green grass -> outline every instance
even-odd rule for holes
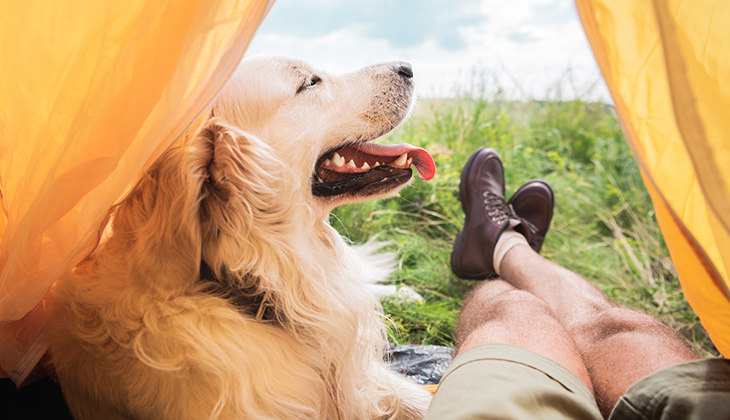
[[[469,155],[478,147],[492,147],[500,151],[505,169],[508,197],[529,179],[540,178],[549,181],[556,194],[555,215],[542,252],[543,256],[580,274],[601,289],[615,302],[656,316],[688,340],[691,345],[705,356],[718,354],[696,316],[685,301],[636,164],[612,109],[604,104],[576,101],[540,101],[518,102],[478,100],[465,97],[460,99],[421,101],[411,120],[383,141],[390,143],[408,142],[432,152],[437,168],[436,178],[429,182],[417,181],[392,198],[339,207],[331,218],[332,225],[355,243],[362,243],[375,234],[382,240],[394,241],[389,250],[398,251],[400,268],[391,280],[395,284],[410,285],[425,297],[424,303],[399,303],[385,299],[383,305],[392,322],[389,339],[401,343],[452,345],[455,323],[464,295],[478,283],[457,279],[449,269],[449,257],[453,241],[463,224],[463,214],[457,197],[461,170]]]

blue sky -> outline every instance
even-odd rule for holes
[[[564,99],[580,96],[587,99],[609,100],[571,0],[277,0],[249,48],[247,55],[280,55],[303,59],[324,70],[334,73],[347,72],[372,63],[395,60],[407,60],[413,65],[419,97],[449,97],[461,92],[473,92],[483,87],[488,95],[500,89],[507,96],[514,99],[543,98],[560,96]]]

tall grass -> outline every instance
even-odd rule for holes
[[[402,343],[452,345],[455,321],[464,296],[477,283],[459,279],[450,272],[449,257],[453,241],[463,224],[463,214],[457,197],[461,170],[469,155],[478,147],[493,147],[500,152],[504,164],[508,197],[529,179],[540,178],[549,181],[556,194],[555,215],[542,252],[543,256],[580,274],[604,291],[614,302],[655,315],[688,340],[691,345],[705,356],[718,354],[698,320],[685,301],[636,164],[611,107],[601,103],[589,103],[581,101],[512,101],[476,99],[465,96],[457,99],[421,101],[411,120],[384,141],[391,143],[407,142],[427,149],[433,154],[437,169],[437,176],[430,182],[417,181],[392,198],[339,207],[334,213],[331,222],[342,234],[359,244],[378,233],[381,239],[393,241],[392,249],[400,254],[400,269],[391,282],[411,286],[424,296],[424,303],[400,303],[387,299],[382,303],[392,322],[390,340]]]

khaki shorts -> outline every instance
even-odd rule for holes
[[[590,391],[577,376],[558,363],[536,353],[513,346],[498,344],[485,344],[468,349],[455,358],[442,379],[425,419],[518,419],[578,419],[603,420],[600,412]]]
[[[575,419],[598,420],[602,418],[594,399],[588,389],[577,376],[555,361],[521,348],[499,344],[488,344],[474,347],[462,353],[454,360],[442,379],[426,418],[430,420],[439,419]],[[617,404],[610,420],[650,419],[730,419],[730,361],[723,359],[707,359],[674,366],[655,373],[637,382]]]

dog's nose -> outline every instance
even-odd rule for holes
[[[400,62],[395,65],[395,69],[399,75],[405,78],[409,79],[413,77],[413,73],[412,68],[410,64],[405,62]]]

